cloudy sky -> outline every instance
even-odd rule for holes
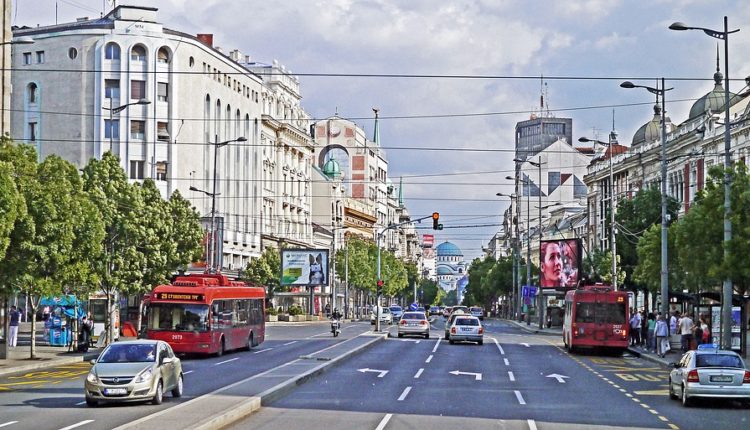
[[[557,1],[525,0],[262,0],[129,0],[116,3],[159,7],[159,20],[167,27],[187,33],[214,33],[214,43],[227,51],[237,48],[257,61],[269,63],[275,58],[297,74],[374,74],[382,77],[301,77],[304,109],[315,119],[338,113],[352,119],[372,135],[372,107],[381,109],[381,141],[390,162],[389,173],[395,183],[403,175],[407,205],[414,217],[438,211],[445,226],[483,225],[482,227],[447,229],[436,234],[436,244],[448,239],[457,244],[468,258],[475,258],[500,226],[500,215],[508,203],[495,197],[496,192],[512,193],[514,185],[503,178],[513,170],[514,125],[538,109],[542,74],[546,77],[548,109],[556,116],[573,118],[573,135],[605,139],[611,127],[613,109],[621,143],[629,144],[636,129],[651,118],[654,98],[648,92],[618,88],[623,79],[655,87],[655,78],[666,77],[670,90],[666,108],[673,122],[683,122],[694,100],[711,90],[718,41],[698,31],[678,32],[667,29],[674,20],[693,26],[723,29],[723,16],[729,16],[729,28],[742,30],[730,36],[730,89],[738,93],[744,86],[743,78],[750,75],[750,3],[745,0],[730,1],[666,0],[637,1],[615,0],[579,0]],[[13,25],[54,25],[56,16],[59,23],[74,21],[77,17],[97,17],[111,8],[110,0],[13,0]]]

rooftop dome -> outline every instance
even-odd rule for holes
[[[322,170],[325,175],[329,177],[334,178],[341,176],[341,170],[339,164],[335,159],[331,158],[324,165]]]
[[[438,265],[436,269],[437,275],[453,275],[454,271],[449,267],[444,265]]]
[[[461,250],[457,246],[450,242],[446,241],[438,246],[436,249],[437,256],[459,256],[463,257]]]
[[[725,107],[725,93],[722,85],[723,75],[718,69],[718,66],[714,77],[715,85],[712,91],[711,91],[696,101],[691,108],[689,115],[689,119],[691,119],[702,115],[708,112],[715,114],[723,112]],[[734,99],[736,95],[730,91],[729,94],[730,100]]]
[[[654,106],[654,115],[652,119],[637,130],[633,137],[632,146],[661,139],[661,108],[658,102]],[[668,134],[672,128],[671,119],[666,116],[666,126]]]

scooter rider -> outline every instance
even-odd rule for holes
[[[331,318],[335,320],[339,320],[342,318],[342,314],[336,307],[331,315]]]

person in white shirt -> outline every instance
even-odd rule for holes
[[[685,314],[679,321],[679,331],[681,335],[681,347],[684,354],[686,352],[690,349],[690,345],[693,338],[694,323],[688,314]]]
[[[677,334],[678,322],[680,314],[679,310],[674,312],[670,319],[669,326],[670,331],[670,335],[673,335]]]

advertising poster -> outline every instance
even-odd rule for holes
[[[281,275],[280,286],[315,286],[328,285],[328,258],[329,254],[327,249],[281,249]]]
[[[580,239],[565,239],[563,240],[546,240],[540,242],[540,281],[541,287],[552,288],[576,288],[581,271],[582,259],[582,248]]]
[[[741,351],[741,308],[738,306],[733,306],[731,310],[732,319],[731,330],[731,349],[737,351]],[[712,343],[719,345],[721,345],[721,306],[715,306],[712,308],[711,321],[711,331]]]

